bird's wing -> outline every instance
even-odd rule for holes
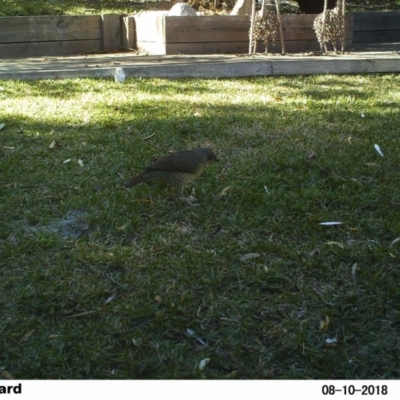
[[[168,156],[161,158],[151,165],[145,168],[146,171],[157,170],[174,171],[188,173],[196,173],[197,170],[201,162],[198,157],[197,154],[192,151],[181,151],[183,152],[174,153]]]

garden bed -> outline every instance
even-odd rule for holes
[[[182,17],[168,16],[162,11],[156,11],[141,14],[134,17],[136,28],[136,46],[139,51],[162,55],[183,54],[224,54],[247,53],[249,47],[248,34],[250,26],[249,16],[212,16]],[[319,46],[312,26],[316,15],[282,15],[282,25],[286,51],[291,53],[313,51],[319,51]],[[346,17],[346,47],[352,46],[353,28],[353,16],[349,13]],[[281,52],[280,43],[278,39],[274,46],[268,48],[273,52]],[[261,52],[265,49],[263,44],[259,41],[257,50]]]

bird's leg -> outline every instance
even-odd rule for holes
[[[167,185],[167,191],[170,197],[170,200],[174,200],[173,201],[178,199],[180,197],[176,195],[173,190],[174,188],[174,186],[172,185]]]
[[[183,196],[183,187],[180,187],[180,196],[179,198],[183,201],[192,206],[197,206],[197,205],[193,203],[197,201],[197,198],[192,195],[190,195],[187,197]]]
[[[178,197],[182,198],[184,194],[184,186],[182,185],[183,186],[179,186],[178,189]]]

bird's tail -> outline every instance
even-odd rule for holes
[[[124,183],[124,186],[127,188],[134,186],[141,183],[145,182],[149,180],[149,177],[145,174],[147,173],[144,173],[133,177]]]

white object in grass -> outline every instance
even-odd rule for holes
[[[392,246],[396,243],[400,241],[400,237],[397,238],[392,241],[390,246]]]
[[[326,338],[325,343],[329,345],[331,345],[337,343],[337,338]]]
[[[247,253],[240,257],[241,262],[242,261],[245,261],[256,258],[260,256],[260,254],[256,253]]]
[[[378,144],[374,144],[374,147],[376,151],[377,151],[379,155],[383,157],[384,156],[381,150],[379,145]]]
[[[122,68],[117,68],[116,67],[114,76],[115,78],[115,82],[122,83],[125,81],[126,77],[124,72]]]
[[[208,347],[207,343],[206,343],[198,336],[197,336],[193,330],[189,328],[186,329],[188,330],[186,330],[189,335],[192,336],[202,344],[203,346]]]
[[[204,358],[206,359],[201,360],[198,367],[199,370],[203,370],[210,360],[209,358]]]

